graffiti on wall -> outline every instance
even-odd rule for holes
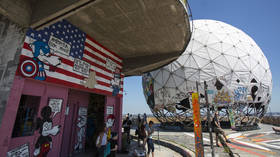
[[[246,101],[247,95],[247,88],[245,87],[236,87],[238,88],[234,89],[234,101]]]
[[[114,96],[118,95],[120,91],[121,79],[121,70],[119,68],[115,68],[115,71],[113,73],[113,78],[111,80],[111,86],[113,90],[112,93],[113,97]]]
[[[75,150],[79,150],[83,149],[83,139],[85,136],[85,132],[87,120],[87,108],[85,107],[80,107],[78,112],[77,129],[78,129],[77,134],[77,142],[74,147]]]
[[[192,97],[193,113],[194,128],[195,140],[195,149],[196,157],[203,157],[204,155],[203,141],[202,136],[202,132],[200,116],[200,111],[199,98],[198,93],[192,93]]]
[[[22,145],[13,149],[8,151],[7,153],[7,157],[29,157],[29,145],[27,144],[23,144],[25,145]]]
[[[214,97],[214,103],[219,104],[228,104],[232,102],[231,97],[229,91],[225,91],[223,88],[221,91],[217,91],[217,92]]]
[[[150,73],[148,73],[144,75],[143,78],[143,88],[144,86],[143,90],[145,91],[143,91],[147,101],[150,108],[153,109],[155,105],[154,94],[154,90],[153,85],[154,87],[154,81]]]
[[[61,59],[57,56],[52,55],[51,50],[48,44],[44,42],[40,41],[36,41],[28,45],[32,51],[32,58],[28,58],[21,60],[20,64],[19,65],[19,71],[22,76],[27,77],[33,78],[37,80],[45,80],[47,76],[46,74],[46,70],[53,72],[55,71],[57,66],[61,64]]]
[[[54,98],[50,98],[49,101],[48,105],[51,107],[53,114],[54,112],[53,117],[58,113],[62,111],[61,110],[63,99]]]
[[[33,153],[35,157],[36,156],[40,157],[43,156],[47,156],[49,152],[52,148],[52,139],[51,135],[54,136],[58,134],[60,130],[60,125],[53,126],[53,124],[51,116],[52,112],[52,108],[50,106],[46,106],[42,108],[41,113],[41,118],[37,118],[37,125],[36,129],[40,129],[39,130],[40,135],[36,142],[35,147],[35,149]]]
[[[235,112],[236,112],[231,105],[230,107],[229,105],[228,112],[229,120],[231,125],[231,129],[235,129]]]

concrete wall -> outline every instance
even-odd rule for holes
[[[32,9],[34,6],[31,2],[35,0],[0,0],[0,13],[12,21],[16,23],[22,25],[20,26],[28,27],[30,23],[31,17]]]
[[[23,28],[12,22],[5,17],[0,14],[0,126],[1,128],[2,117],[4,113],[7,101],[13,81],[14,77],[17,67],[21,49],[25,35],[26,30]]]
[[[276,126],[280,126],[280,116],[265,116],[263,117],[261,122],[265,124],[270,124]]]

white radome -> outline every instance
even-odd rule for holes
[[[262,51],[250,36],[239,29],[220,21],[210,20],[193,20],[193,32],[192,37],[184,53],[175,61],[164,67],[154,71],[147,73],[143,75],[143,89],[145,97],[150,108],[154,115],[162,122],[186,121],[188,118],[192,118],[192,110],[190,92],[197,92],[196,84],[196,80],[199,84],[199,92],[201,96],[201,114],[205,116],[203,106],[205,106],[204,93],[204,81],[206,81],[208,88],[209,103],[217,107],[224,108],[232,107],[236,114],[246,114],[255,117],[261,118],[266,111],[271,98],[272,86],[272,77],[268,62]],[[248,113],[249,110],[253,110]]]

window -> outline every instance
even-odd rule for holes
[[[16,119],[13,129],[12,137],[30,136],[34,134],[36,118],[37,115],[40,102],[40,96],[34,96],[26,95],[22,95],[20,100],[19,107],[18,107]]]

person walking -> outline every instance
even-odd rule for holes
[[[103,124],[103,125],[99,133],[96,141],[96,145],[98,152],[98,157],[104,157],[104,154],[107,143],[107,137],[106,128],[106,124]]]
[[[153,121],[149,121],[149,124],[147,128],[147,139],[148,151],[147,153],[148,157],[149,157],[150,152],[152,152],[152,157],[154,157],[154,145],[153,141],[152,136],[154,132],[154,130],[153,126],[154,122]]]
[[[230,143],[230,142],[227,138],[223,129],[221,128],[219,120],[219,115],[218,111],[215,111],[213,120],[212,121],[212,126],[214,131],[216,135],[216,146],[219,147],[218,142],[218,135],[221,134],[224,138],[226,141],[226,142]]]

